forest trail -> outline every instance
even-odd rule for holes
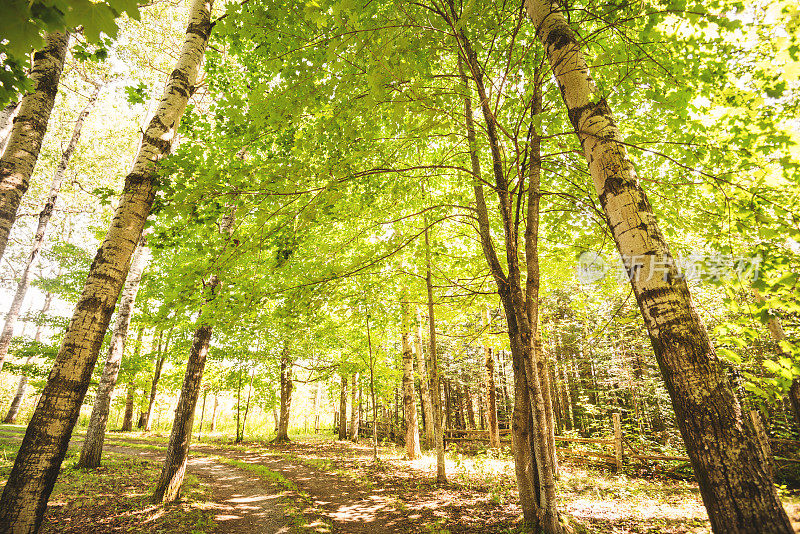
[[[222,463],[212,458],[195,455],[189,458],[187,465],[187,472],[197,477],[210,491],[212,500],[205,504],[214,510],[215,533],[221,534],[290,533],[291,529],[280,502],[285,492],[276,482],[266,480],[244,469]],[[134,445],[158,445],[151,440],[131,440],[131,447],[112,444],[105,444],[104,451],[133,456],[158,462],[163,462],[165,454],[163,448],[141,448]],[[21,441],[25,429],[17,431],[6,427],[2,429],[4,438],[12,436]],[[82,444],[82,436],[76,434],[70,442],[70,448],[79,448]],[[107,437],[108,441],[122,441],[115,437]]]
[[[319,469],[304,464],[298,457],[260,450],[222,449],[206,444],[198,444],[192,447],[192,451],[210,453],[245,462],[251,465],[259,465],[281,475],[296,486],[298,490],[306,495],[311,507],[307,511],[323,517],[333,528],[333,532],[352,534],[382,534],[418,531],[420,526],[400,511],[396,505],[396,498],[390,488],[384,486],[374,487],[370,484],[360,484],[329,466],[321,465]]]
[[[290,524],[293,520],[280,503],[287,498],[304,506],[295,520],[311,531],[356,534],[362,533],[377,534],[418,531],[421,527],[397,508],[390,488],[360,484],[335,470],[313,468],[280,453],[213,446],[206,443],[193,444],[186,471],[196,476],[210,489],[213,497],[212,505],[217,511],[215,532],[222,534],[250,534],[261,533],[278,534],[292,532]],[[164,443],[150,439],[121,437],[117,434],[107,436],[104,451],[128,455],[160,462],[164,460]],[[268,480],[253,471],[225,463],[225,459],[263,467],[282,476],[284,481]],[[4,436],[13,435],[21,441],[25,429],[17,430],[4,427]],[[74,435],[69,448],[79,448],[82,443],[83,435]],[[131,446],[120,445],[124,442]]]
[[[289,533],[291,531],[279,502],[283,492],[277,484],[269,482],[243,469],[223,464],[211,458],[194,456],[189,458],[187,465],[187,472],[196,476],[211,490],[212,500],[211,505],[217,513],[214,518],[216,525],[214,532],[220,534]],[[134,448],[114,445],[103,447],[108,451],[150,459],[163,462],[165,452],[158,450]]]

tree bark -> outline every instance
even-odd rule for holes
[[[322,386],[319,382],[315,390],[314,401],[314,433],[318,435],[320,428],[320,408],[321,400]]]
[[[198,326],[195,331],[178,404],[175,411],[175,416],[163,468],[153,494],[152,499],[155,503],[176,501],[179,497],[185,472],[189,446],[191,438],[194,415],[204,368],[213,328],[202,316]]]
[[[338,440],[347,440],[347,392],[347,379],[346,375],[342,374],[341,377],[340,402],[339,421]]]
[[[253,382],[255,371],[254,369],[250,374],[250,376],[244,414],[242,424],[241,438],[240,442],[243,441],[244,436],[246,427],[246,423],[249,412],[251,398],[253,386]]]
[[[377,443],[378,437],[377,428],[378,412],[376,400],[374,374],[375,359],[373,354],[369,321],[369,314],[366,315],[366,323],[369,359],[370,377],[370,392],[373,409],[373,419],[372,423],[373,439],[373,462],[378,462],[378,454]]]
[[[465,114],[481,245],[498,289],[498,293],[506,313],[514,374],[515,388],[515,400],[512,427],[516,474],[524,520],[548,534],[557,534],[562,531],[556,504],[555,483],[555,467],[548,437],[552,430],[548,428],[541,370],[540,346],[537,342],[538,334],[538,263],[530,263],[538,259],[536,248],[536,234],[538,227],[538,188],[529,187],[528,222],[525,235],[525,251],[528,270],[526,286],[523,294],[519,261],[518,232],[509,184],[505,175],[497,130],[497,121],[491,109],[483,82],[483,72],[469,41],[462,29],[456,29],[456,13],[452,1],[450,21],[456,33],[460,49],[459,68],[462,60],[466,62],[479,97],[491,152],[493,173],[503,227],[508,274],[504,272],[493,246],[480,174],[468,81],[463,75],[465,87]],[[538,180],[538,134],[531,125],[529,136],[529,179]],[[535,91],[541,91],[537,72],[534,77]],[[522,189],[523,174],[518,185]]]
[[[52,32],[47,35],[45,47],[35,53],[31,75],[33,91],[23,97],[9,136],[5,150],[0,159],[0,260],[3,256],[11,229],[16,219],[16,214],[22,198],[27,191],[30,179],[37,161],[57,93],[68,45],[69,34],[60,32]]]
[[[357,442],[358,440],[358,430],[360,418],[360,408],[357,397],[358,391],[358,373],[353,373],[351,376],[351,389],[350,393],[351,401],[351,410],[349,432],[350,441]]]
[[[598,195],[619,252],[629,265],[632,286],[675,409],[676,418],[715,533],[791,533],[792,527],[766,469],[762,452],[744,420],[741,407],[726,376],[722,370],[705,328],[695,310],[686,282],[678,273],[647,198],[642,188],[606,100],[600,96],[591,76],[579,42],[558,5],[547,0],[525,0],[525,8],[544,47],[567,109],[569,118],[582,145]]]
[[[212,333],[214,327],[203,314],[204,309],[201,308],[193,338],[184,378],[167,449],[164,465],[152,496],[152,501],[156,503],[176,501],[179,497],[185,472],[195,412]],[[230,242],[234,227],[235,207],[230,207],[230,212],[222,216],[219,226],[221,232]],[[212,274],[206,286],[205,307],[215,299],[221,283],[218,274]]]
[[[98,83],[87,104],[79,114],[75,124],[71,138],[61,157],[52,179],[50,189],[44,206],[39,215],[37,228],[32,247],[20,276],[12,302],[5,318],[5,323],[0,338],[0,370],[2,369],[13,335],[15,323],[19,315],[26,295],[30,285],[30,277],[31,271],[44,241],[46,230],[54,209],[67,167],[80,137],[83,124],[93,107],[103,86]]]
[[[133,258],[119,306],[107,357],[98,387],[85,437],[77,466],[81,468],[95,468],[100,466],[103,445],[111,402],[111,396],[115,387],[124,352],[129,326],[132,319],[135,301],[148,256],[145,237],[141,238]],[[130,431],[132,428],[125,428],[125,423],[130,421],[127,402],[122,431]],[[143,328],[139,329],[139,344],[141,340]],[[129,395],[133,392],[129,388]],[[129,396],[131,404],[133,399]]]
[[[52,370],[27,430],[0,500],[0,522],[13,534],[35,532],[41,523],[48,499],[62,462],[108,325],[127,273],[133,250],[141,235],[145,220],[150,212],[155,195],[157,162],[169,153],[178,121],[184,110],[196,79],[199,66],[212,27],[210,19],[211,0],[194,0],[190,10],[190,22],[187,28],[186,39],[177,61],[176,67],[170,75],[160,104],[145,133],[131,173],[127,176],[124,189],[108,232],[90,269],[86,284],[77,304],[69,327],[64,336]],[[1,230],[1,237],[3,247],[7,238],[7,230]],[[13,138],[2,159],[8,158]]]
[[[217,418],[219,411],[218,409],[219,405],[218,393],[215,392],[214,397],[214,403],[212,413],[210,429],[210,432],[215,432],[217,422]]]
[[[446,468],[444,452],[444,434],[442,426],[442,409],[440,391],[436,344],[436,338],[434,305],[428,225],[426,218],[425,226],[426,280],[429,333],[428,366],[430,373],[434,416],[433,420],[434,424],[435,443],[437,458],[437,484],[447,484]]]
[[[767,326],[770,333],[770,336],[775,343],[778,353],[783,356],[791,359],[791,355],[787,352],[781,344],[786,338],[781,321],[778,317],[772,316],[767,322]],[[795,377],[792,381],[789,391],[789,398],[796,425],[797,431],[800,432],[800,377]],[[756,299],[761,305],[766,301],[757,289],[753,291]]]
[[[293,363],[290,359],[288,342],[285,343],[281,356],[281,379],[280,416],[278,430],[275,440],[276,443],[289,442],[288,432],[290,411],[294,386],[292,376],[292,371]]]
[[[800,378],[794,378],[790,387],[789,396],[792,409],[797,427],[800,428]]]
[[[155,405],[157,394],[157,388],[161,375],[166,356],[167,351],[171,338],[172,328],[171,328],[163,345],[162,346],[163,330],[159,334],[159,338],[157,352],[157,357],[150,390],[148,405],[144,418],[144,428],[146,432],[151,432],[152,412]],[[213,432],[213,423],[212,430]]]
[[[402,332],[401,337],[403,373],[403,402],[405,413],[405,446],[407,459],[412,460],[418,458],[421,454],[414,387],[414,372],[412,348],[410,339],[411,333],[411,318],[410,307],[408,301],[401,301],[402,313]]]
[[[10,102],[0,113],[0,158],[3,155],[13,126],[13,123],[19,109],[19,102]]]
[[[492,449],[500,449],[500,444],[499,426],[497,414],[496,390],[494,361],[491,347],[485,345],[484,350],[484,359],[486,390],[486,408],[490,447]],[[490,311],[487,305],[483,315],[485,328],[489,329],[490,321]]]
[[[433,405],[431,396],[430,379],[427,370],[425,355],[423,351],[422,338],[422,333],[423,323],[421,311],[418,306],[416,309],[416,322],[414,330],[414,345],[417,363],[417,369],[420,379],[420,392],[425,424],[424,431],[425,435],[424,444],[427,449],[435,447],[435,439]]]
[[[128,432],[132,431],[133,412],[134,404],[134,399],[136,387],[135,383],[132,379],[128,384],[123,421],[120,430],[123,432]],[[99,459],[98,464],[99,466]]]

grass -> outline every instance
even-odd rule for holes
[[[149,533],[185,532],[189,534],[199,534],[213,531],[215,511],[207,507],[208,489],[199,483],[195,477],[186,475],[181,502],[168,504],[151,504],[150,499],[153,487],[161,471],[161,464],[152,461],[113,453],[105,453],[102,467],[93,470],[77,469],[75,465],[78,457],[78,450],[71,450],[67,454],[50,500],[40,533],[76,534],[118,532]],[[19,442],[10,443],[4,440],[0,445],[3,450],[0,459],[0,484],[4,484],[11,469]]]
[[[307,515],[321,515],[316,512],[313,500],[307,493],[302,491],[292,482],[279,473],[273,471],[262,465],[249,463],[236,459],[214,454],[204,454],[203,456],[210,458],[220,463],[248,471],[269,483],[275,483],[287,493],[280,499],[280,504],[294,532],[299,533],[328,533],[332,531],[332,526],[319,519],[310,519]],[[109,445],[127,447],[148,450],[164,450],[164,446],[159,445],[118,441],[108,441]],[[241,445],[224,444],[218,448],[234,450],[247,450]],[[306,504],[302,509],[298,505],[297,500],[289,497],[297,497]]]

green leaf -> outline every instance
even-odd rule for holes
[[[91,42],[101,42],[100,34],[104,33],[112,37],[116,35],[117,27],[115,21],[115,13],[108,5],[91,3],[89,0],[74,0],[70,4],[66,11],[64,19],[68,27],[73,27],[82,26],[86,38]]]

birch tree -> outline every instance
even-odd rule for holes
[[[28,188],[30,179],[37,161],[57,93],[66,55],[69,36],[66,32],[54,32],[47,35],[45,47],[35,53],[32,73],[33,91],[22,98],[0,162],[0,260],[4,253],[11,229],[15,221],[20,203]]]
[[[5,323],[0,338],[0,369],[1,371],[13,336],[15,323],[19,315],[26,295],[29,288],[31,271],[38,256],[44,240],[48,224],[53,213],[69,162],[79,140],[84,122],[94,106],[104,84],[96,83],[95,88],[86,105],[77,117],[70,140],[66,148],[62,153],[59,163],[54,173],[47,198],[38,218],[38,222],[33,244],[24,266],[10,307],[5,317]]]
[[[143,273],[146,267],[148,254],[145,238],[141,237],[134,255],[119,305],[106,360],[96,394],[77,467],[92,468],[100,466],[103,445],[109,413],[112,393],[115,387],[125,348],[130,323],[132,319],[136,298]],[[137,351],[139,346],[137,341]]]
[[[414,372],[412,347],[410,339],[411,333],[411,316],[409,303],[404,300],[401,304],[402,321],[401,344],[402,348],[403,384],[403,403],[405,415],[405,439],[406,455],[409,460],[414,460],[421,455],[414,388]]]
[[[715,533],[791,533],[792,528],[768,473],[762,451],[744,419],[741,406],[720,364],[707,332],[696,311],[685,280],[678,272],[647,198],[607,101],[597,89],[578,40],[558,4],[543,0],[525,0],[525,9],[545,50],[572,124],[583,150],[595,188],[619,252],[626,263],[635,295],[676,413],[676,418]]]
[[[145,132],[131,172],[126,178],[123,191],[108,232],[98,251],[45,387],[27,430],[0,500],[0,524],[8,526],[8,532],[16,534],[37,532],[81,407],[101,344],[127,273],[133,251],[140,238],[155,197],[157,163],[169,153],[180,118],[192,93],[212,25],[210,18],[211,0],[195,0],[191,5],[186,37],[174,69],[169,75],[163,96]]]

